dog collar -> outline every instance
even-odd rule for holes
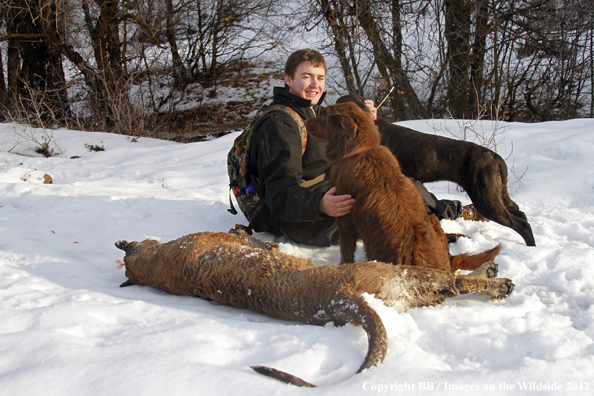
[[[352,152],[348,155],[344,157],[343,158],[343,159],[347,159],[353,157],[362,153],[372,148],[374,146],[369,146],[360,150]]]

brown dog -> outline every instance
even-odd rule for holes
[[[368,259],[397,264],[432,268],[453,272],[459,269],[473,270],[485,262],[492,261],[501,249],[500,245],[488,251],[475,255],[464,254],[450,257],[446,237],[436,217],[428,215],[422,196],[409,178],[402,174],[398,161],[387,148],[381,145],[379,132],[369,115],[353,102],[332,105],[322,110],[320,116],[306,121],[308,133],[318,138],[328,140],[327,157],[334,162],[331,172],[329,185],[337,188],[336,194],[350,194],[355,200],[351,213],[338,218],[340,238],[341,263],[353,263],[357,240],[362,238]]]
[[[263,243],[253,238],[223,233],[205,232],[186,236],[164,244],[151,239],[140,242],[119,241],[115,245],[126,252],[125,259],[127,281],[120,286],[149,285],[173,294],[195,296],[236,307],[249,309],[274,318],[300,321],[308,324],[323,325],[330,322],[340,325],[351,323],[362,326],[368,335],[368,351],[358,372],[382,362],[387,352],[387,335],[380,317],[361,296],[364,291],[382,300],[386,305],[402,311],[415,307],[436,305],[458,294],[474,293],[485,294],[493,298],[504,298],[511,294],[514,284],[508,279],[496,278],[497,264],[487,263],[468,275],[457,276],[447,272],[415,267],[407,267],[375,262],[360,263],[344,266],[316,266],[312,260],[301,259],[271,250]],[[265,367],[255,365],[254,371],[300,386],[314,386],[289,374]]]
[[[407,176],[424,183],[445,180],[457,183],[465,190],[479,213],[488,219],[514,230],[522,237],[528,246],[535,246],[535,239],[525,214],[509,196],[507,188],[508,171],[504,159],[495,152],[477,144],[424,133],[394,124],[379,118],[375,123],[379,129],[382,145],[386,146],[398,159],[402,172]],[[368,109],[361,100],[351,94],[338,99],[337,103],[355,102],[363,110]]]

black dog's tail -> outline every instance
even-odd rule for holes
[[[388,341],[385,328],[377,312],[370,307],[361,296],[349,296],[344,298],[336,298],[333,305],[325,309],[326,315],[338,325],[349,323],[360,325],[366,331],[368,338],[368,350],[364,360],[357,373],[372,366],[376,365],[384,360],[387,351]],[[303,387],[314,387],[316,386],[291,374],[267,367],[263,366],[251,366],[251,368],[261,374],[274,378],[283,382]]]

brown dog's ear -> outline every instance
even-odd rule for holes
[[[317,138],[326,140],[327,138],[326,133],[326,129],[324,125],[324,118],[320,116],[312,118],[305,121],[306,130],[308,134]]]
[[[349,115],[343,114],[335,114],[329,117],[330,125],[334,125],[336,129],[337,128],[341,128],[343,132],[343,135],[347,136],[352,138],[356,136],[358,131],[358,126],[355,122]]]

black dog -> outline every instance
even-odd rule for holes
[[[396,156],[405,175],[421,182],[428,182],[445,180],[457,183],[465,190],[479,213],[488,219],[514,230],[522,236],[527,246],[536,246],[532,230],[525,214],[509,196],[507,188],[508,171],[505,161],[495,152],[477,144],[424,133],[393,124],[385,120],[379,119],[375,121],[380,132],[382,145],[386,146]],[[352,94],[338,98],[337,103],[352,101],[362,108],[368,111],[364,103]]]

